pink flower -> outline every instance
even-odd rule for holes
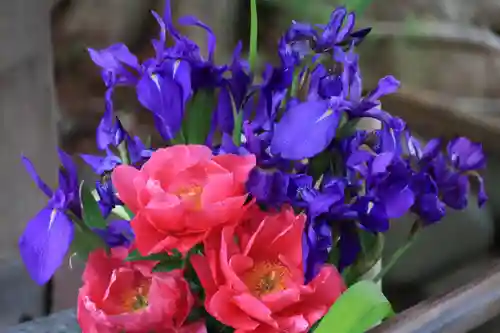
[[[123,262],[129,251],[124,248],[113,248],[109,257],[103,249],[97,250],[90,255],[83,275],[84,286],[79,289],[77,317],[83,333],[148,333],[152,331],[172,333],[176,332],[191,333],[204,333],[204,325],[200,323],[183,326],[185,320],[192,308],[194,300],[187,283],[184,279],[180,270],[173,271],[166,273],[150,273],[155,262]]]
[[[255,159],[253,155],[248,156],[226,155],[213,156],[209,147],[198,145],[178,145],[155,151],[149,161],[146,162],[140,170],[124,165],[117,167],[112,174],[112,180],[121,200],[136,214],[131,224],[136,236],[137,249],[142,255],[176,249],[184,253],[203,240],[212,228],[237,221],[244,211],[243,207],[247,196],[244,186],[250,171],[255,165]]]
[[[220,233],[214,232],[205,240],[205,255],[196,255],[191,257],[192,263],[206,292],[205,308],[213,316],[221,322],[236,329],[236,333],[253,332],[284,332],[295,333],[308,332],[314,323],[324,316],[330,307],[345,289],[342,279],[334,266],[325,265],[309,284],[304,285],[304,278],[301,242],[305,219],[304,215],[295,216],[291,207],[284,207],[280,213],[264,213],[254,206],[248,213],[246,221],[241,226],[225,226]]]

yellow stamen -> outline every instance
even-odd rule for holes
[[[329,108],[330,109],[328,109],[316,120],[316,124],[317,123],[325,119],[333,114],[333,110]]]
[[[130,311],[132,312],[142,310],[148,306],[148,301],[147,297],[149,290],[149,285],[142,285],[137,288],[126,294],[123,301],[123,306],[126,311]]]
[[[256,264],[253,269],[244,275],[243,280],[250,290],[255,296],[259,297],[286,289],[286,279],[289,277],[290,273],[287,267],[278,262],[272,262],[264,261]]]
[[[185,201],[191,202],[195,208],[201,208],[201,197],[203,190],[202,186],[195,185],[194,186],[190,186],[186,187],[180,189],[175,192],[177,196],[178,196]]]

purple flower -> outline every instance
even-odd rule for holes
[[[252,77],[249,73],[249,67],[247,62],[241,59],[241,53],[242,45],[240,41],[234,51],[232,63],[229,68],[231,75],[229,79],[222,78],[221,88],[218,99],[218,103],[215,115],[217,117],[216,121],[222,133],[226,133],[230,134],[233,132],[234,124],[233,114],[241,112],[249,89],[252,81]]]
[[[266,205],[268,207],[279,207],[284,203],[289,201],[288,196],[288,192],[289,178],[287,174],[277,169],[268,169],[268,170],[256,167],[249,173],[249,178],[246,184],[247,191],[257,200],[257,203]]]
[[[113,100],[112,102],[113,86],[107,89],[105,96],[105,111],[103,116],[98,126],[96,134],[96,139],[97,145],[99,149],[103,150],[110,145],[116,145],[123,140],[122,132],[120,130],[121,126],[117,118],[113,123],[114,118],[113,113]]]
[[[29,273],[33,280],[41,285],[45,284],[52,276],[56,270],[62,263],[72,241],[74,232],[73,223],[67,215],[67,210],[78,216],[81,215],[79,195],[78,193],[79,187],[77,178],[76,167],[70,156],[59,149],[59,155],[62,166],[59,172],[59,187],[54,191],[40,178],[30,160],[23,156],[22,160],[28,172],[43,193],[50,198],[48,203],[27,225],[19,241],[20,254]]]
[[[300,179],[303,187],[298,190],[301,199],[306,203],[306,209],[308,218],[303,239],[303,254],[305,277],[306,281],[313,279],[319,271],[320,267],[327,261],[330,252],[333,245],[332,230],[332,225],[342,219],[345,208],[344,200],[345,198],[344,194],[346,187],[346,182],[342,179],[328,177],[322,184],[321,192],[311,187],[307,178]]]
[[[111,152],[111,151],[108,147],[106,150],[106,156],[102,157],[103,156],[99,156],[84,154],[80,154],[81,158],[85,161],[85,163],[89,165],[96,174],[101,176],[112,171],[115,167],[122,164],[122,162],[120,158]]]
[[[421,219],[424,224],[431,224],[439,221],[446,215],[446,207],[439,197],[439,189],[436,183],[429,174],[423,173],[419,173],[413,177],[411,186],[413,191],[416,195],[415,202],[412,209]]]
[[[326,25],[313,25],[294,21],[284,36],[284,40],[289,47],[289,53],[293,54],[296,58],[301,59],[312,51],[316,53],[331,53],[335,56],[338,52],[342,52],[342,48],[345,46],[349,47],[359,45],[372,29],[366,28],[358,31],[354,31],[355,21],[355,12],[347,13],[346,7],[338,7],[332,12],[329,20]]]
[[[115,207],[123,205],[123,203],[118,197],[115,189],[110,178],[106,174],[100,181],[96,181],[96,186],[95,186],[98,196],[99,194],[99,199],[98,203],[102,214],[104,218],[107,218]]]
[[[108,217],[113,208],[119,205],[123,205],[123,203],[118,199],[110,178],[110,174],[117,166],[122,164],[122,160],[112,152],[110,148],[106,148],[106,156],[99,156],[84,154],[80,155],[87,165],[88,164],[97,175],[101,176],[101,180],[96,181],[96,190],[100,199],[98,202],[104,217]],[[133,138],[122,129],[125,137],[126,146],[129,154],[131,164],[139,166],[144,161],[149,158],[148,154],[150,153],[145,147],[141,140],[137,137]]]
[[[447,152],[451,163],[454,168],[462,172],[483,169],[486,164],[486,160],[480,143],[473,143],[468,139],[463,137],[459,137],[449,142],[447,148]]]
[[[332,230],[329,221],[323,217],[318,217],[312,221],[309,217],[307,221],[303,238],[303,258],[305,283],[309,283],[319,272],[322,266],[327,262],[330,251],[333,245]]]
[[[313,178],[306,174],[289,174],[289,182],[287,190],[287,195],[290,201],[294,207],[303,208],[307,208],[307,203],[303,201],[302,193],[309,190],[313,188]]]
[[[271,144],[271,152],[276,155],[280,155],[283,159],[298,160],[314,156],[322,151],[330,144],[334,137],[339,123],[342,111],[342,103],[339,99],[330,101],[317,101],[301,103],[287,110],[280,121],[276,126]]]
[[[416,194],[416,201],[412,210],[420,216],[424,223],[433,223],[439,221],[445,214],[445,207],[461,210],[467,207],[470,187],[469,178],[471,177],[477,180],[479,184],[478,205],[482,206],[487,199],[484,187],[484,181],[477,171],[485,166],[485,158],[480,145],[471,142],[465,138],[458,138],[448,143],[446,156],[441,152],[442,142],[438,139],[433,139],[422,149],[416,139],[407,134],[407,149],[410,154],[410,160],[414,161],[413,165],[416,175],[412,183],[413,190]]]
[[[129,247],[133,241],[135,237],[129,221],[123,220],[114,220],[109,223],[106,229],[94,229],[93,232],[100,236],[104,241],[109,248],[125,246],[123,247]]]
[[[129,50],[126,45],[119,43],[111,46],[105,49],[97,50],[89,48],[88,51],[93,62],[100,67],[101,67],[103,80],[107,87],[110,88],[117,84],[122,85],[134,85],[138,79],[129,71],[131,69],[137,72],[140,68],[137,58]]]
[[[339,60],[343,65],[344,69],[341,76],[342,82],[342,95],[349,103],[348,113],[350,118],[371,117],[379,120],[384,123],[389,124],[392,118],[388,113],[380,109],[380,98],[386,95],[396,92],[399,88],[400,82],[392,76],[387,76],[379,80],[376,88],[369,92],[367,96],[362,97],[362,86],[361,75],[358,62],[358,55],[354,53],[352,48],[347,52],[341,55]]]
[[[173,139],[181,127],[184,114],[183,91],[180,85],[171,77],[158,73],[154,73],[149,76],[145,75],[141,78],[137,86],[137,94],[139,102],[147,109],[152,112],[155,122],[156,128],[164,140],[169,140]]]

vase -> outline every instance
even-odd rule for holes
[[[381,272],[382,268],[382,259],[379,259],[368,271],[361,276],[360,280],[372,280]],[[377,285],[381,288],[382,288],[382,284],[380,279],[377,283]]]
[[[372,280],[381,272],[382,268],[382,259],[379,259],[372,267],[371,269],[361,276],[360,280]],[[380,280],[376,282],[376,283],[378,287],[382,292],[382,283],[381,278]],[[372,328],[376,327],[382,323],[382,321],[376,323]]]

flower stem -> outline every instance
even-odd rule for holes
[[[373,280],[375,283],[380,281],[384,275],[388,272],[405,252],[409,249],[412,244],[411,240],[403,246],[398,249],[392,256],[387,264],[383,266],[382,270],[375,276]]]
[[[416,220],[414,224],[410,233],[408,241],[394,253],[386,265],[383,265],[382,270],[374,277],[373,282],[377,283],[386,275],[395,264],[408,250],[413,244],[418,234],[421,229],[420,225],[420,221]]]
[[[250,33],[249,56],[249,62],[251,71],[254,72],[256,68],[257,62],[257,55],[258,33],[258,25],[257,4],[257,0],[250,0],[250,12],[251,16],[250,18],[251,22],[250,27]]]
[[[129,154],[126,140],[124,140],[117,146],[118,150],[122,163],[126,165],[130,164],[130,158]]]

